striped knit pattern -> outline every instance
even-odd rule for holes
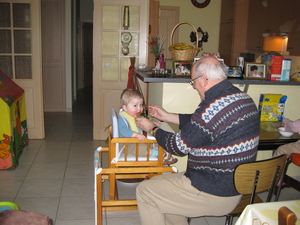
[[[181,132],[174,134],[167,133],[158,129],[156,137],[160,145],[173,154],[178,155],[184,155],[188,154],[188,160],[187,169],[185,175],[191,179],[192,185],[201,191],[218,196],[233,196],[238,194],[234,188],[233,175],[234,170],[237,165],[255,160],[259,138],[259,115],[256,106],[251,98],[234,86],[226,79],[213,87],[205,93],[205,100],[202,101],[194,113],[190,115],[180,115],[180,122]]]

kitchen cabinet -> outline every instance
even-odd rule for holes
[[[224,60],[225,64],[230,65],[236,65],[237,59],[240,55],[241,52],[246,52],[245,45],[247,25],[248,9],[248,0],[241,1],[237,0],[228,0],[226,1],[222,1],[221,10],[220,30],[219,43],[219,51],[221,56]]]
[[[221,13],[221,24],[226,23],[231,23],[235,21],[235,0],[229,0],[222,2],[221,8],[221,12],[225,12],[223,13]]]
[[[291,55],[296,56],[300,56],[300,26],[300,21],[298,21],[297,25],[294,27],[298,26],[298,30],[299,29],[297,32],[296,30],[289,33],[288,37],[288,41],[287,50],[290,54]]]
[[[231,23],[224,23],[220,25],[220,34],[219,47],[219,51],[221,55],[222,59],[224,59],[225,64],[230,65],[231,65],[232,47],[233,40],[234,26],[235,25],[232,21]]]
[[[272,30],[268,25],[268,17],[265,15],[268,13],[268,9],[262,6],[262,5],[261,1],[252,1],[250,0],[249,5],[249,14],[248,18],[247,31],[246,48],[250,51],[259,52],[263,52],[263,41],[264,43],[263,33],[268,33],[272,32]]]
[[[293,56],[300,56],[300,17],[297,11],[299,7],[294,7],[299,5],[299,0],[271,1],[243,0],[244,1],[232,0],[228,0],[226,1],[222,1],[220,26],[219,47],[219,52],[227,65],[236,65],[237,59],[240,55],[241,52],[256,53],[260,54],[263,53],[263,46],[264,40],[263,33],[267,33],[271,36],[278,35],[285,32],[288,33],[288,39],[287,51]],[[267,5],[263,5],[263,1],[267,3]]]
[[[249,12],[247,28],[247,34],[246,47],[248,51],[253,51],[258,53],[263,52],[263,44],[264,42],[263,33],[267,33],[271,36],[278,36],[282,33],[288,33],[289,37],[288,50],[291,55],[300,55],[299,36],[300,17],[298,12],[298,7],[294,7],[299,4],[298,0],[272,1],[265,1],[266,4],[264,4],[260,1],[253,0],[249,0]]]

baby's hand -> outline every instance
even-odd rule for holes
[[[133,136],[134,137],[138,138],[139,141],[142,141],[146,139],[146,137],[142,134],[138,133],[134,133]]]

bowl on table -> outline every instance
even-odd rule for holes
[[[285,128],[283,127],[279,127],[277,128],[280,134],[285,137],[289,137],[293,135],[293,132],[289,132],[285,131]]]

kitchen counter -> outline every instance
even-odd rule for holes
[[[136,73],[138,78],[145,83],[188,83],[190,79],[190,77],[189,76],[185,77],[181,77],[172,75],[158,75],[154,76],[151,72],[145,72],[137,70],[135,70]],[[272,81],[261,79],[253,79],[233,78],[227,78],[234,84],[244,84],[265,85],[300,85],[300,78],[294,78],[289,81]]]

